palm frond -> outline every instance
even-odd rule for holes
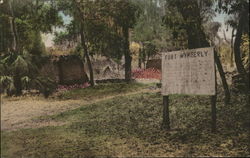
[[[27,90],[29,87],[29,83],[30,85],[31,79],[27,76],[25,76],[21,78],[22,84]]]
[[[28,72],[29,68],[28,67],[28,63],[24,58],[23,56],[19,55],[18,55],[16,59],[11,65],[11,66],[14,70],[18,70],[22,72]]]
[[[2,90],[13,89],[14,87],[14,82],[12,77],[10,76],[0,76],[0,86]]]

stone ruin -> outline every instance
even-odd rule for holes
[[[58,83],[64,85],[81,84],[89,81],[88,75],[86,74],[89,74],[88,66],[86,62],[84,64],[82,61],[78,56],[74,55],[63,55],[55,56],[57,55],[53,55],[49,57],[49,58],[42,68],[41,67],[40,74],[43,76],[49,77]],[[94,59],[92,58],[91,60],[94,73],[94,78],[95,80],[116,79],[123,79],[124,77],[124,63],[118,64],[111,59],[110,59],[103,57],[98,57]]]
[[[49,77],[50,78],[57,82],[59,84],[66,85],[77,84],[81,84],[89,81],[87,74],[85,72],[83,63],[79,57],[74,55],[63,55],[61,56],[50,56],[49,59],[51,59],[47,61],[41,69],[40,74],[43,76]]]
[[[96,58],[91,60],[94,73],[94,78],[97,80],[113,79],[117,79],[124,78],[124,64],[119,64],[114,61],[111,59],[103,57],[96,57]],[[88,68],[88,67],[87,63],[84,64],[85,72],[89,73]]]

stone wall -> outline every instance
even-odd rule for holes
[[[64,56],[51,56],[49,60],[44,65],[41,69],[41,75],[44,76],[49,77],[57,82],[57,83],[62,84],[68,84],[66,85],[75,84],[81,84],[88,81],[88,77],[84,70],[84,66],[82,62],[78,56],[68,55]]]
[[[60,80],[59,75],[58,65],[57,62],[54,61],[49,59],[43,66],[40,71],[40,74],[45,77],[48,77],[53,80],[57,82],[58,84]]]
[[[95,80],[110,79],[117,79],[124,78],[124,68],[121,63],[119,66],[116,62],[111,59],[103,57],[97,57],[91,61],[94,73],[94,78]],[[88,66],[86,62],[84,66],[85,68],[85,72],[89,73]]]

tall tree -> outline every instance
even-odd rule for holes
[[[167,26],[172,25],[174,28],[173,24],[178,26],[176,27],[182,28],[186,31],[188,44],[188,48],[190,49],[204,47],[210,47],[210,45],[204,30],[203,23],[203,22],[208,20],[208,19],[212,17],[207,13],[211,13],[211,8],[213,4],[213,1],[209,0],[204,1],[192,0],[187,1],[177,0],[170,0],[172,1],[168,1],[167,6],[169,9],[176,9],[176,10],[180,15],[181,16],[179,21],[175,21],[177,20],[172,18],[166,18],[165,21]],[[230,94],[227,82],[226,83],[225,73],[224,73],[222,65],[216,51],[215,52],[215,61],[222,80],[223,85],[225,93],[225,103],[227,104],[230,100]]]
[[[90,81],[91,86],[94,86],[94,75],[92,66],[89,54],[88,39],[86,36],[86,32],[87,28],[86,26],[89,21],[88,18],[94,18],[95,14],[91,15],[88,11],[89,9],[91,12],[91,8],[87,7],[88,3],[91,3],[91,1],[86,1],[66,0],[67,1],[61,0],[57,0],[58,4],[57,4],[60,11],[61,11],[66,15],[71,17],[72,18],[71,22],[68,26],[64,27],[66,28],[66,32],[60,34],[56,34],[56,40],[58,41],[57,44],[63,41],[74,41],[80,45],[81,45],[82,50],[84,59],[86,58],[89,71]],[[59,35],[64,35],[62,36],[58,36]]]
[[[73,41],[80,44],[83,51],[82,55],[86,60],[89,68],[90,76],[90,82],[93,87],[94,85],[94,74],[91,62],[90,56],[95,54],[99,54],[103,55],[107,57],[116,58],[121,58],[121,54],[122,50],[121,47],[124,40],[122,38],[118,33],[114,25],[114,21],[111,16],[114,10],[110,9],[110,5],[115,1],[93,1],[89,0],[81,1],[59,1],[59,8],[66,14],[73,18],[71,22],[66,28],[66,32],[59,34],[56,39],[59,43],[63,41]]]
[[[125,77],[128,82],[131,78],[131,63],[132,59],[131,54],[129,48],[129,37],[130,29],[134,26],[136,19],[137,7],[132,3],[128,0],[113,0],[105,1],[99,0],[93,1],[89,0],[79,1],[65,1],[59,0],[63,9],[61,10],[67,10],[64,14],[69,14],[73,19],[74,23],[76,26],[76,34],[77,34],[85,38],[81,38],[82,46],[84,50],[85,56],[89,65],[90,65],[87,58],[88,54],[94,54],[98,52],[103,55],[110,57],[121,58],[121,51],[125,52],[124,53],[125,59]],[[93,74],[90,74],[90,79],[92,78]],[[68,5],[70,7],[64,7]],[[90,81],[93,83],[95,81]],[[120,48],[122,45],[122,49]]]
[[[137,21],[132,33],[131,39],[136,42],[140,43],[140,48],[138,60],[139,64],[140,68],[143,61],[144,65],[148,58],[156,54],[156,52],[164,50],[169,49],[171,43],[168,42],[169,37],[169,33],[167,29],[162,24],[162,16],[165,14],[164,9],[164,1],[158,0],[140,0],[136,1],[140,7],[140,15],[141,16],[137,17]]]
[[[0,53],[5,55],[0,58],[4,59],[6,67],[5,68],[9,70],[3,75],[8,75],[12,77],[14,82],[15,92],[16,95],[21,95],[23,86],[22,83],[22,77],[29,74],[27,74],[27,65],[31,71],[31,69],[36,70],[33,68],[39,64],[40,58],[32,58],[38,60],[31,60],[28,56],[32,56],[34,57],[39,55],[33,52],[41,52],[37,46],[41,43],[40,33],[43,32],[51,31],[53,25],[60,23],[60,19],[57,14],[57,13],[53,16],[49,16],[54,9],[54,8],[50,6],[50,2],[45,0],[38,3],[38,0],[35,1],[31,0],[4,0],[0,7],[0,20],[5,22],[0,24],[0,28],[4,28],[0,30],[1,46]],[[37,72],[32,70],[33,75],[28,76],[33,78]],[[57,17],[55,19],[51,17]],[[31,62],[32,61],[32,64],[28,64]]]
[[[129,47],[130,43],[129,41],[130,29],[134,27],[136,23],[137,15],[138,17],[139,11],[137,5],[136,5],[129,0],[119,0],[115,1],[112,1],[110,9],[111,13],[112,20],[114,21],[114,25],[117,26],[117,32],[118,30],[121,34],[124,40],[122,41],[124,42],[123,47],[124,54],[125,60],[125,80],[128,82],[130,82],[131,78],[131,68],[132,58],[131,53]]]
[[[89,70],[90,76],[90,82],[91,86],[94,86],[95,82],[94,84],[94,76],[93,69],[89,55],[89,51],[88,50],[86,38],[84,30],[85,22],[85,18],[86,14],[84,15],[85,11],[84,13],[85,6],[84,6],[79,3],[78,3],[75,1],[74,5],[78,12],[77,15],[79,17],[73,17],[75,18],[79,18],[80,24],[80,32],[81,44],[84,51],[84,56],[86,56],[86,58]]]
[[[244,33],[247,34],[249,33],[249,1],[247,0],[241,0],[237,1],[231,0],[217,0],[218,2],[218,7],[219,11],[222,11],[229,15],[235,16],[238,18],[234,18],[234,20],[229,21],[229,24],[231,24],[231,26],[235,28],[236,32],[233,49],[234,47],[234,56],[236,67],[240,75],[241,74],[244,76],[245,84],[248,92],[249,90],[249,75],[244,67],[242,60],[242,53],[240,48],[242,43],[242,37]]]

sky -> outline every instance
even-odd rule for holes
[[[42,38],[44,42],[46,48],[47,47],[52,47],[54,43],[53,42],[54,35],[50,33],[48,34],[42,34]],[[72,18],[69,16],[64,15],[66,14],[60,13],[59,14],[63,19],[64,25],[65,25],[69,24]],[[54,29],[57,31],[61,31],[64,29],[58,28]]]
[[[217,22],[220,22],[222,25],[218,33],[218,35],[222,38],[224,38],[223,31],[225,31],[226,37],[228,39],[230,39],[232,36],[232,28],[228,26],[225,25],[225,21],[227,20],[228,16],[227,14],[221,14],[217,13],[213,20]],[[228,27],[228,31],[227,29]]]
[[[232,38],[231,37],[232,28],[230,27],[227,27],[225,24],[226,18],[227,20],[228,15],[221,13],[216,13],[216,15],[213,20],[213,21],[218,22],[220,22],[222,25],[220,29],[219,30],[218,35],[222,38],[224,38],[223,32],[225,31],[226,37],[228,39]],[[46,47],[53,47],[53,41],[54,35],[50,33],[51,34],[44,34],[43,33],[42,38],[44,42]],[[69,24],[71,20],[71,18],[72,17],[66,16],[62,13],[59,14],[62,16],[64,23],[65,24]],[[63,29],[57,28],[55,29],[57,30],[61,30]],[[228,30],[226,29],[228,28]]]

